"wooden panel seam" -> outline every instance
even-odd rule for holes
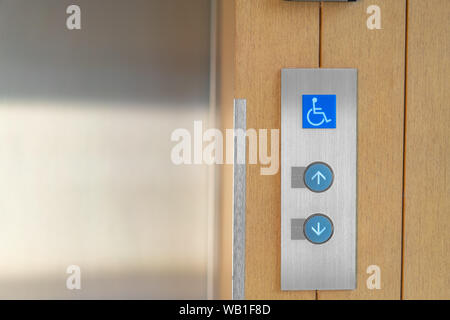
[[[401,256],[401,277],[400,300],[404,300],[404,264],[405,252],[404,248],[405,234],[405,182],[406,160],[406,153],[407,119],[407,82],[408,54],[408,16],[409,0],[406,0],[405,9],[405,60],[404,83],[404,112],[403,135],[403,160],[402,183],[402,233]]]

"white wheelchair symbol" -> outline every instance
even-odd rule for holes
[[[328,123],[333,120],[331,119],[327,119],[325,112],[323,112],[321,107],[316,107],[317,99],[315,96],[312,100],[313,105],[311,109],[308,111],[307,116],[307,121],[313,126],[319,126],[323,124],[324,122]],[[322,118],[320,122],[315,122],[311,121],[310,116],[311,112],[315,115],[322,115]]]

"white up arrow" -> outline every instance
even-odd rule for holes
[[[319,171],[317,171],[315,175],[312,175],[314,176],[310,179],[313,180],[317,178],[317,184],[320,185],[321,180],[319,179],[323,178],[321,179],[326,180],[326,177]]]
[[[320,229],[320,222],[318,222],[317,225],[317,230],[313,227],[310,228],[315,232],[317,236],[320,236],[326,229],[326,227],[323,227],[323,229]]]

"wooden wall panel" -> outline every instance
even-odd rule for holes
[[[247,165],[246,288],[246,299],[400,299],[450,299],[450,236],[450,154],[449,129],[450,113],[449,102],[450,46],[449,30],[450,2],[446,0],[360,0],[354,3],[304,3],[275,0],[230,0],[235,6],[234,69],[227,75],[234,78],[234,97],[247,99],[247,128],[280,128],[280,69],[287,67],[357,68],[359,73],[358,122],[358,281],[357,291],[310,291],[280,292],[280,176],[261,176],[258,165]],[[369,30],[366,25],[368,5],[381,6],[382,30]],[[369,290],[365,284],[368,277],[366,270],[369,265],[378,265],[381,269],[381,290]],[[232,280],[227,274],[224,281]],[[231,95],[226,103],[231,105]]]
[[[259,128],[280,129],[280,86],[281,68],[292,67],[318,67],[319,47],[319,3],[288,2],[277,0],[236,0],[236,58],[235,97],[247,99],[247,128],[261,129]],[[245,290],[247,299],[315,299],[314,291],[282,292],[280,286],[280,174],[269,176],[260,175],[260,165],[247,165],[246,254]]]
[[[446,0],[410,0],[408,8],[407,91],[407,112],[405,162],[405,200],[404,215],[405,219],[404,254],[404,299],[450,299],[450,138],[450,35],[450,2]]]
[[[361,0],[355,3],[322,3],[321,68],[358,68],[358,224],[357,261],[357,291],[319,291],[318,295],[319,299],[400,299],[401,289],[402,197],[403,162],[404,71],[405,67],[405,18],[406,0],[376,0],[376,4],[381,8],[382,30],[369,30],[366,25],[366,8],[375,2],[371,0]],[[378,265],[381,269],[382,288],[378,290],[369,290],[366,285],[367,276],[366,270],[369,265]]]

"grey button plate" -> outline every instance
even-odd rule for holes
[[[281,77],[281,232],[281,290],[335,290],[354,289],[356,285],[356,177],[357,143],[357,71],[353,69],[283,69]],[[336,94],[336,129],[302,129],[302,99],[302,95],[319,95]],[[334,229],[333,237],[321,245],[315,245],[307,241],[296,241],[292,239],[292,219],[305,219],[315,212],[320,212],[328,216],[333,221]],[[333,187],[322,193],[316,193],[302,187],[297,180],[298,172],[293,172],[292,167],[305,167],[315,161],[323,161],[332,167],[335,175]]]

